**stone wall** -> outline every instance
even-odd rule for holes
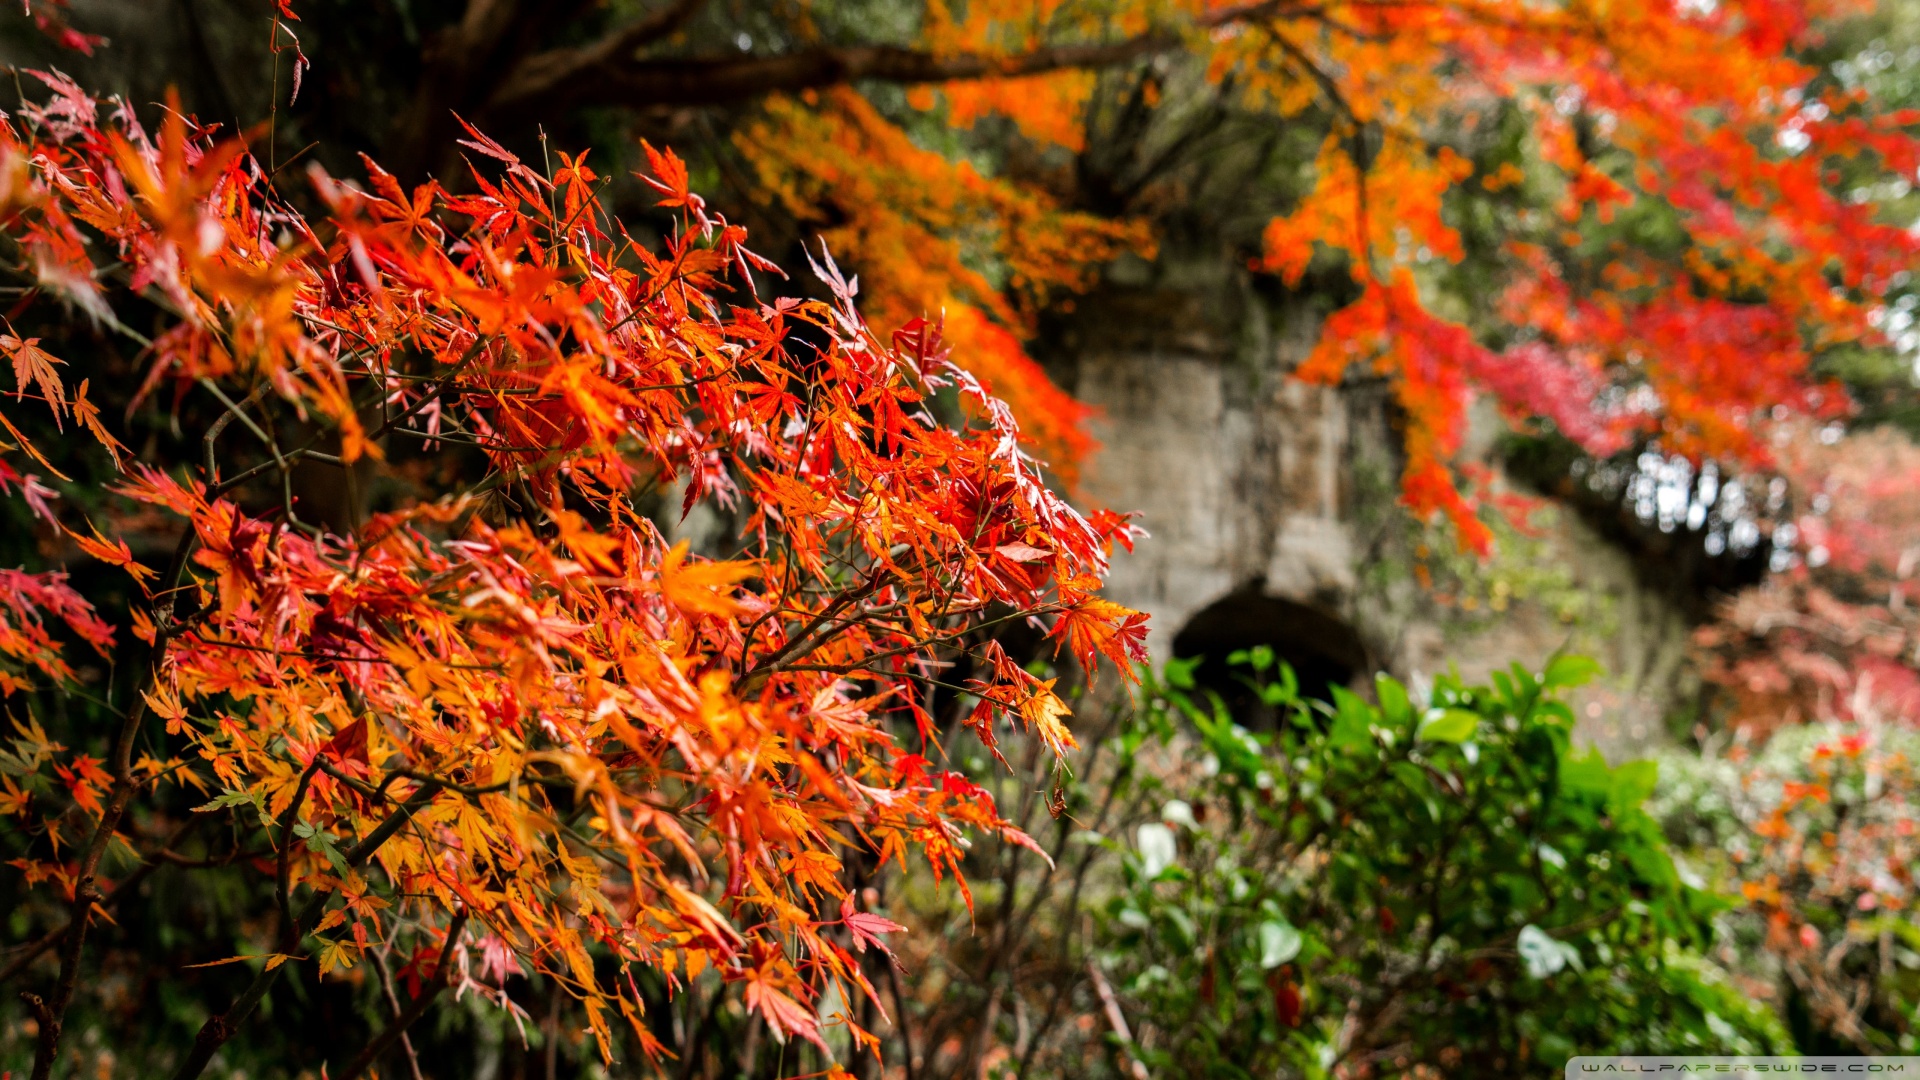
[[[1080,493],[1087,503],[1137,511],[1150,537],[1116,560],[1108,593],[1153,617],[1150,646],[1157,657],[1264,640],[1299,665],[1351,673],[1351,685],[1364,689],[1375,669],[1418,681],[1453,667],[1472,679],[1516,660],[1536,667],[1557,648],[1568,647],[1601,659],[1609,674],[1577,701],[1582,737],[1618,758],[1668,739],[1668,719],[1690,707],[1697,689],[1684,664],[1689,625],[1679,605],[1645,582],[1632,560],[1564,508],[1537,515],[1541,536],[1512,537],[1495,559],[1442,586],[1422,586],[1411,571],[1425,532],[1397,508],[1397,444],[1384,387],[1367,383],[1334,388],[1305,385],[1288,376],[1317,338],[1321,316],[1307,303],[1258,295],[1246,280],[1201,266],[1122,266],[1118,281],[1080,302],[1074,316],[1053,335],[1062,381],[1100,412],[1095,431],[1103,447],[1087,469]],[[1499,469],[1492,447],[1499,420],[1477,416],[1470,454]]]

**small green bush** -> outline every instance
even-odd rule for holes
[[[1202,698],[1183,662],[1148,676],[1139,706],[1122,723],[1119,776],[1162,810],[1122,835],[1097,839],[1123,860],[1122,885],[1095,912],[1095,956],[1133,1039],[1120,1050],[1156,1075],[1208,1077],[1346,1076],[1479,1072],[1558,1074],[1570,1055],[1597,1053],[1791,1053],[1790,1041],[1773,1013],[1745,997],[1705,955],[1726,900],[1681,880],[1657,822],[1642,808],[1657,779],[1652,762],[1613,765],[1570,749],[1572,714],[1558,695],[1593,674],[1590,660],[1561,655],[1536,674],[1516,665],[1478,687],[1448,677],[1421,695],[1383,676],[1374,703],[1337,688],[1330,703],[1302,701],[1291,673],[1262,649],[1231,658],[1279,721],[1272,732],[1247,731],[1212,694]]]

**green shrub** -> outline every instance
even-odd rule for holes
[[[1158,817],[1097,841],[1123,860],[1122,882],[1095,913],[1095,959],[1134,1040],[1122,1050],[1157,1075],[1249,1077],[1426,1073],[1426,1067],[1558,1074],[1569,1056],[1584,1053],[1790,1053],[1790,1042],[1775,1016],[1740,993],[1705,955],[1727,901],[1681,880],[1658,825],[1642,808],[1657,779],[1650,761],[1613,766],[1569,746],[1573,717],[1558,695],[1592,674],[1592,662],[1562,655],[1536,675],[1516,665],[1479,687],[1444,678],[1420,702],[1395,680],[1379,679],[1376,705],[1341,689],[1330,704],[1300,700],[1291,672],[1261,649],[1231,658],[1280,720],[1271,732],[1246,731],[1211,694],[1203,701],[1182,662],[1153,677],[1120,731],[1118,779],[1161,808]]]

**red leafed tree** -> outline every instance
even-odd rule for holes
[[[1815,373],[1823,354],[1881,337],[1869,321],[1920,249],[1891,213],[1918,166],[1913,114],[1870,84],[1837,76],[1828,44],[1876,6],[1867,0],[1332,0],[968,0],[594,4],[563,0],[468,0],[408,7],[406,20],[351,5],[319,5],[255,30],[289,53],[295,30],[313,47],[320,85],[276,113],[288,154],[317,139],[316,155],[374,147],[409,183],[450,161],[461,115],[526,152],[537,131],[615,121],[701,145],[700,164],[731,187],[733,199],[800,237],[824,234],[844,263],[865,276],[867,301],[882,326],[945,309],[961,363],[1009,402],[1040,454],[1063,476],[1089,448],[1080,407],[1050,383],[1026,348],[1050,299],[1097,283],[1103,264],[1202,222],[1204,250],[1240,252],[1291,287],[1316,290],[1335,312],[1307,375],[1325,380],[1368,368],[1388,378],[1407,422],[1406,500],[1417,512],[1449,515],[1473,546],[1487,539],[1451,472],[1470,393],[1491,391],[1519,418],[1545,419],[1595,454],[1648,438],[1684,454],[1765,466],[1772,410],[1815,416],[1845,408]],[[265,93],[232,108],[265,119]]]
[[[1003,116],[1031,151],[1074,155],[1082,205],[1118,207],[1108,225],[1142,224],[1156,206],[1181,205],[1219,163],[1181,154],[1234,122],[1311,134],[1320,150],[1292,172],[1304,185],[1281,200],[1252,181],[1232,194],[1254,207],[1278,205],[1256,240],[1253,267],[1286,283],[1341,295],[1302,377],[1331,382],[1358,368],[1387,377],[1405,421],[1404,499],[1417,514],[1447,516],[1471,548],[1490,540],[1453,471],[1471,394],[1489,392],[1518,420],[1542,420],[1599,457],[1645,439],[1690,456],[1767,466],[1772,412],[1814,417],[1844,412],[1846,398],[1816,375],[1816,360],[1833,348],[1884,342],[1871,320],[1920,252],[1920,241],[1882,209],[1875,184],[1902,187],[1920,161],[1915,114],[1837,80],[1808,56],[1869,5],[1848,0],[1527,4],[1500,0],[1308,4],[1201,1],[1164,5],[928,1],[915,50],[818,49],[815,67],[758,55],[720,64],[641,54],[617,62],[604,94],[623,95],[677,73],[692,94],[704,76],[781,91],[738,140],[765,188],[800,220],[824,223],[870,269],[912,265],[882,288],[885,304],[963,303],[1017,329],[1037,285],[1083,288],[1089,267],[1147,239],[1021,205],[1008,191],[974,196],[972,214],[999,221],[1013,285],[1004,296],[926,252],[955,234],[955,205],[926,205],[952,164],[911,147],[859,92],[816,90],[853,76],[920,84],[914,99],[960,129]],[[989,368],[1000,383],[1030,379],[1013,354]],[[1068,461],[1080,446],[1057,437],[1048,449]],[[1126,70],[1128,77],[1089,79],[1088,70]]]
[[[1726,693],[1728,721],[1765,735],[1782,724],[1875,718],[1920,724],[1920,506],[1911,494],[1920,487],[1920,448],[1895,429],[1882,429],[1839,437],[1835,427],[1823,439],[1808,431],[1784,443],[1777,455],[1787,497],[1773,535],[1786,567],[1725,603],[1720,619],[1696,633],[1705,675]]]
[[[0,224],[27,294],[1,339],[18,383],[0,411],[8,435],[0,482],[59,533],[58,557],[0,580],[0,674],[17,722],[0,810],[29,852],[14,865],[67,911],[6,974],[55,953],[31,1003],[39,1025],[34,1080],[48,1076],[85,961],[89,927],[203,823],[228,820],[247,840],[231,854],[274,883],[273,942],[247,988],[205,1023],[177,1075],[198,1076],[288,967],[351,968],[377,943],[409,953],[413,1003],[334,1076],[358,1076],[434,1001],[457,949],[476,951],[502,1005],[507,973],[541,972],[575,999],[604,1054],[623,1018],[641,1048],[657,1049],[632,972],[645,968],[675,984],[716,969],[775,1035],[821,1042],[821,1003],[873,993],[854,955],[897,926],[861,911],[841,872],[850,850],[884,860],[922,858],[957,878],[968,830],[1024,841],[976,785],[935,765],[926,695],[955,678],[982,702],[972,725],[985,740],[1009,717],[1062,751],[1073,744],[1061,698],[986,642],[996,625],[1035,620],[1086,668],[1140,658],[1143,617],[1092,596],[1125,519],[1078,513],[1043,485],[1006,408],[949,357],[938,324],[915,320],[883,339],[868,328],[831,257],[818,259],[833,302],[757,301],[753,276],[778,273],[689,188],[680,159],[649,147],[650,183],[675,225],[652,247],[605,214],[587,152],[537,170],[469,128],[470,175],[457,195],[430,181],[409,190],[369,161],[357,183],[310,169],[305,217],[240,143],[216,139],[174,110],[156,132],[57,76],[40,75],[52,96],[0,125]],[[141,408],[170,410],[191,464],[124,445],[97,403],[121,346],[135,350]],[[669,520],[698,504],[718,507],[740,526],[734,558],[698,558],[644,513],[648,492],[675,489]],[[113,494],[87,516],[51,497],[45,479],[76,455],[70,440],[87,440]],[[122,574],[125,611],[94,608],[60,562]],[[53,708],[103,722],[60,743],[34,717]],[[175,818],[145,808],[176,785],[201,790],[195,813]],[[349,492],[342,521],[315,514],[316,474]],[[355,489],[387,478],[404,493],[363,519]],[[87,677],[81,653],[112,659],[117,679]],[[842,1007],[856,1045],[877,1044]]]

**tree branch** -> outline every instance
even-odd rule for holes
[[[79,865],[75,880],[70,920],[61,940],[61,965],[51,998],[42,1005],[47,1018],[37,1034],[32,1080],[49,1080],[57,1056],[64,1018],[72,1000],[87,929],[94,905],[101,899],[96,880],[99,865],[139,785],[132,771],[133,744],[148,711],[145,690],[155,682],[172,637],[180,628],[173,616],[177,590],[198,533],[190,527],[178,542],[157,596],[164,597],[155,608],[156,634],[138,671],[110,760],[111,787],[109,797]]]
[[[1086,967],[1108,1023],[1118,1041],[1118,1052],[1123,1058],[1134,1080],[1149,1080],[1149,1071],[1134,1052],[1134,1040],[1118,1001],[1108,981],[1096,962],[1089,959]]]
[[[187,1058],[175,1074],[175,1080],[197,1080],[222,1045],[233,1036],[272,986],[284,965],[264,968],[227,1011],[212,1017],[203,1025]],[[438,784],[425,784],[356,845],[343,854],[348,867],[357,868],[365,863],[379,847],[405,826],[415,813],[427,806],[440,789]],[[278,951],[286,955],[297,948],[325,907],[329,893],[314,892],[290,926],[284,927]]]
[[[668,105],[729,104],[773,93],[823,88],[862,79],[918,84],[996,77],[1034,76],[1062,70],[1108,68],[1182,47],[1184,35],[1176,28],[1160,28],[1115,42],[1047,45],[1012,55],[968,53],[946,55],[889,45],[823,46],[780,55],[714,55],[679,58],[635,58],[637,46],[672,32],[671,17],[690,17],[700,0],[678,0],[660,13],[581,49],[552,50],[527,58],[502,79],[487,102],[488,113],[524,112],[536,105],[544,109],[583,104]],[[1273,0],[1220,9],[1191,21],[1191,28],[1202,31],[1289,14],[1301,5]],[[648,39],[641,29],[667,26]]]
[[[531,101],[548,99],[551,95],[587,78],[593,73],[622,63],[638,49],[672,35],[704,6],[705,0],[674,0],[664,8],[647,17],[620,27],[593,43],[582,46],[551,49],[525,58],[510,71],[504,86],[493,95],[494,100]]]
[[[516,71],[503,81],[487,104],[494,114],[520,112],[535,104],[551,108],[557,100],[565,104],[686,105],[731,104],[769,94],[829,87],[863,79],[916,84],[994,77],[1019,77],[1069,69],[1111,67],[1179,46],[1179,36],[1158,31],[1111,44],[1051,46],[1012,56],[965,54],[946,56],[893,46],[822,47],[774,56],[732,55],[634,61],[627,59],[604,62],[575,73],[563,83]]]
[[[468,104],[477,74],[495,62],[504,41],[510,45],[516,40],[512,32],[522,16],[521,0],[468,0],[460,20],[433,37],[423,50],[420,78],[409,106],[395,118],[381,156],[398,175],[411,178],[439,148],[449,113]]]
[[[134,890],[149,876],[162,865],[173,864],[178,857],[171,850],[171,846],[182,838],[203,819],[196,818],[186,823],[164,842],[162,849],[101,897],[97,902],[101,908],[107,908]],[[73,923],[50,931],[26,947],[22,952],[0,969],[0,983],[4,983],[21,972],[40,956],[63,941]]]
[[[380,950],[369,950],[369,955],[380,975],[383,992],[395,1017],[403,1016],[405,1012],[395,992],[393,979],[384,955],[391,947],[391,938]],[[414,1080],[424,1080],[417,1054],[407,1034],[403,1031],[400,1035],[400,1041],[407,1055],[411,1074]]]
[[[431,979],[403,1012],[377,1036],[368,1043],[340,1075],[340,1080],[356,1080],[396,1041],[402,1037],[410,1026],[421,1018],[447,984],[452,955],[468,917],[468,911],[462,906],[451,921],[443,948]]]
[[[316,750],[311,761],[300,777],[293,799],[281,816],[278,824],[280,833],[276,863],[276,896],[284,926],[292,924],[293,918],[290,902],[290,854],[292,846],[293,829],[299,820],[299,812],[316,771],[325,766],[325,754]]]

